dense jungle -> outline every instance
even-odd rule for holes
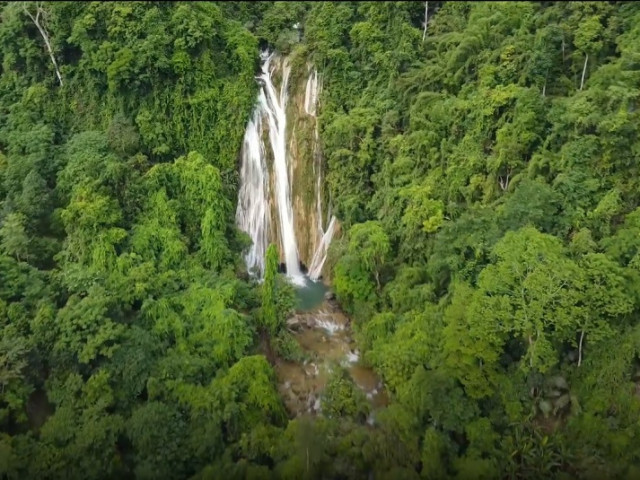
[[[0,479],[196,479],[631,479],[640,476],[640,2],[62,2],[0,2]],[[299,289],[287,276],[281,242],[271,241],[260,257],[263,272],[250,272],[245,257],[255,242],[238,224],[242,145],[265,83],[258,79],[266,52],[274,52],[290,64],[292,92],[305,82],[309,64],[321,80],[314,117],[316,156],[284,139],[302,163],[312,157],[322,172],[321,224],[329,206],[339,225],[328,249],[321,276],[348,324],[360,363],[380,378],[388,400],[371,417],[371,402],[342,365],[333,367],[320,397],[321,413],[291,412],[279,387],[278,361],[308,362],[289,321],[300,312]],[[295,223],[311,215],[303,196],[310,168],[290,168]],[[288,131],[303,132],[303,94],[290,93]],[[309,268],[312,243],[297,248]],[[274,71],[274,84],[286,85],[283,74]]]

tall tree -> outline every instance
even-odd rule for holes
[[[266,251],[264,280],[262,286],[262,322],[264,327],[274,336],[278,333],[282,325],[279,325],[276,307],[276,279],[278,271],[278,252],[275,244],[270,244]]]
[[[25,231],[26,218],[23,214],[12,212],[4,220],[0,232],[0,237],[2,240],[0,244],[4,253],[14,257],[19,261],[24,260],[28,260],[29,254],[29,238]]]

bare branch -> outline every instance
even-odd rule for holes
[[[426,1],[425,4],[425,13],[424,26],[422,42],[423,40],[423,43],[426,37],[428,21],[428,1]]]
[[[36,13],[35,18],[28,8],[28,2],[23,2],[23,9],[38,29],[44,41],[61,87],[64,84],[52,48],[49,35],[43,22],[41,22],[41,15],[42,18],[46,17],[46,12],[43,8],[41,2],[36,2]]]
[[[499,176],[498,179],[499,184],[502,190],[505,191],[508,189],[510,179],[511,169],[512,168],[509,168],[506,175],[506,178],[502,176]]]
[[[585,59],[585,61],[582,74],[580,89],[581,90],[583,89],[585,77],[587,66],[588,58],[588,54],[586,54]]]
[[[578,365],[578,367],[580,367],[582,362],[582,355],[583,341],[585,333],[584,330],[582,330],[580,335],[579,346]]]

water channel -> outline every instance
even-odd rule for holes
[[[314,282],[307,279],[305,287],[297,287],[298,303],[296,314],[288,320],[288,327],[301,347],[307,359],[301,363],[286,361],[278,359],[275,366],[278,378],[278,387],[287,408],[292,415],[315,414],[322,414],[322,397],[324,389],[333,370],[342,367],[346,369],[357,386],[364,392],[372,407],[372,414],[368,420],[372,424],[376,409],[386,406],[388,400],[381,381],[373,371],[361,363],[360,353],[353,339],[349,320],[335,301],[327,298],[328,288],[321,282]]]

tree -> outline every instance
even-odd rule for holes
[[[4,220],[2,227],[0,227],[1,246],[4,253],[14,257],[19,261],[24,260],[28,260],[29,254],[29,238],[25,231],[26,218],[23,214],[11,212]]]
[[[109,382],[109,375],[104,369],[92,374],[85,383],[80,375],[71,373],[55,379],[49,393],[49,397],[56,405],[55,412],[40,429],[40,438],[34,451],[35,459],[29,466],[29,476],[39,477],[100,479],[105,475],[121,476],[123,472],[115,447],[124,427],[124,420],[120,415],[111,413],[114,397]]]
[[[46,27],[46,21],[48,14],[44,7],[42,2],[35,2],[34,6],[36,11],[34,15],[30,10],[31,4],[27,2],[23,2],[23,9],[37,28],[43,39],[56,73],[60,86],[63,86],[63,82],[56,59],[54,55],[49,34]]]
[[[581,366],[583,358],[583,350],[585,335],[588,334],[589,341],[594,344],[603,339],[615,335],[616,323],[620,322],[622,316],[629,313],[633,310],[633,298],[627,288],[622,269],[603,254],[597,253],[588,253],[578,262],[581,268],[579,283],[575,286],[579,289],[578,330],[578,352],[577,367]]]
[[[27,342],[23,337],[12,335],[8,328],[5,328],[0,343],[0,394],[5,395],[7,388],[12,381],[24,379],[24,371],[28,364],[27,357],[29,350]]]
[[[545,373],[559,361],[557,348],[554,344],[554,335],[574,329],[577,320],[575,307],[576,301],[575,286],[578,274],[576,266],[566,255],[562,244],[554,237],[540,233],[532,227],[526,227],[514,232],[508,232],[494,249],[496,263],[485,268],[478,279],[479,290],[471,305],[472,332],[478,327],[478,334],[494,330],[490,335],[498,351],[503,348],[510,334],[525,344],[525,353],[519,365],[525,371],[538,370]],[[482,324],[496,325],[489,329]]]
[[[16,200],[16,205],[19,211],[25,214],[31,225],[36,225],[41,228],[42,222],[47,215],[50,203],[50,196],[45,179],[40,176],[34,169],[25,177],[22,186],[22,191],[20,195]]]
[[[276,336],[282,326],[278,321],[278,315],[276,309],[276,281],[278,265],[278,254],[275,244],[270,244],[266,251],[264,280],[262,286],[262,324],[268,330],[272,336]]]
[[[187,460],[190,454],[187,450],[186,439],[188,435],[188,426],[182,413],[178,410],[177,405],[168,405],[162,402],[152,401],[135,408],[126,425],[126,433],[133,446],[135,465],[134,471],[137,478],[146,479],[161,478],[174,479],[183,478],[187,469]]]
[[[577,30],[575,36],[575,43],[577,48],[584,52],[585,58],[580,85],[580,90],[583,90],[589,55],[595,56],[602,48],[603,44],[600,37],[601,37],[603,29],[599,15],[594,15],[582,21]]]
[[[323,394],[323,401],[322,405],[323,413],[331,418],[348,417],[363,423],[366,418],[368,413],[368,405],[365,399],[363,392],[357,388],[347,371],[338,368],[332,375],[328,382]]]
[[[357,257],[362,264],[366,271],[373,273],[379,292],[381,288],[380,277],[380,271],[390,250],[389,240],[386,234],[378,222],[369,221],[362,224],[355,225],[350,229],[348,253]]]

